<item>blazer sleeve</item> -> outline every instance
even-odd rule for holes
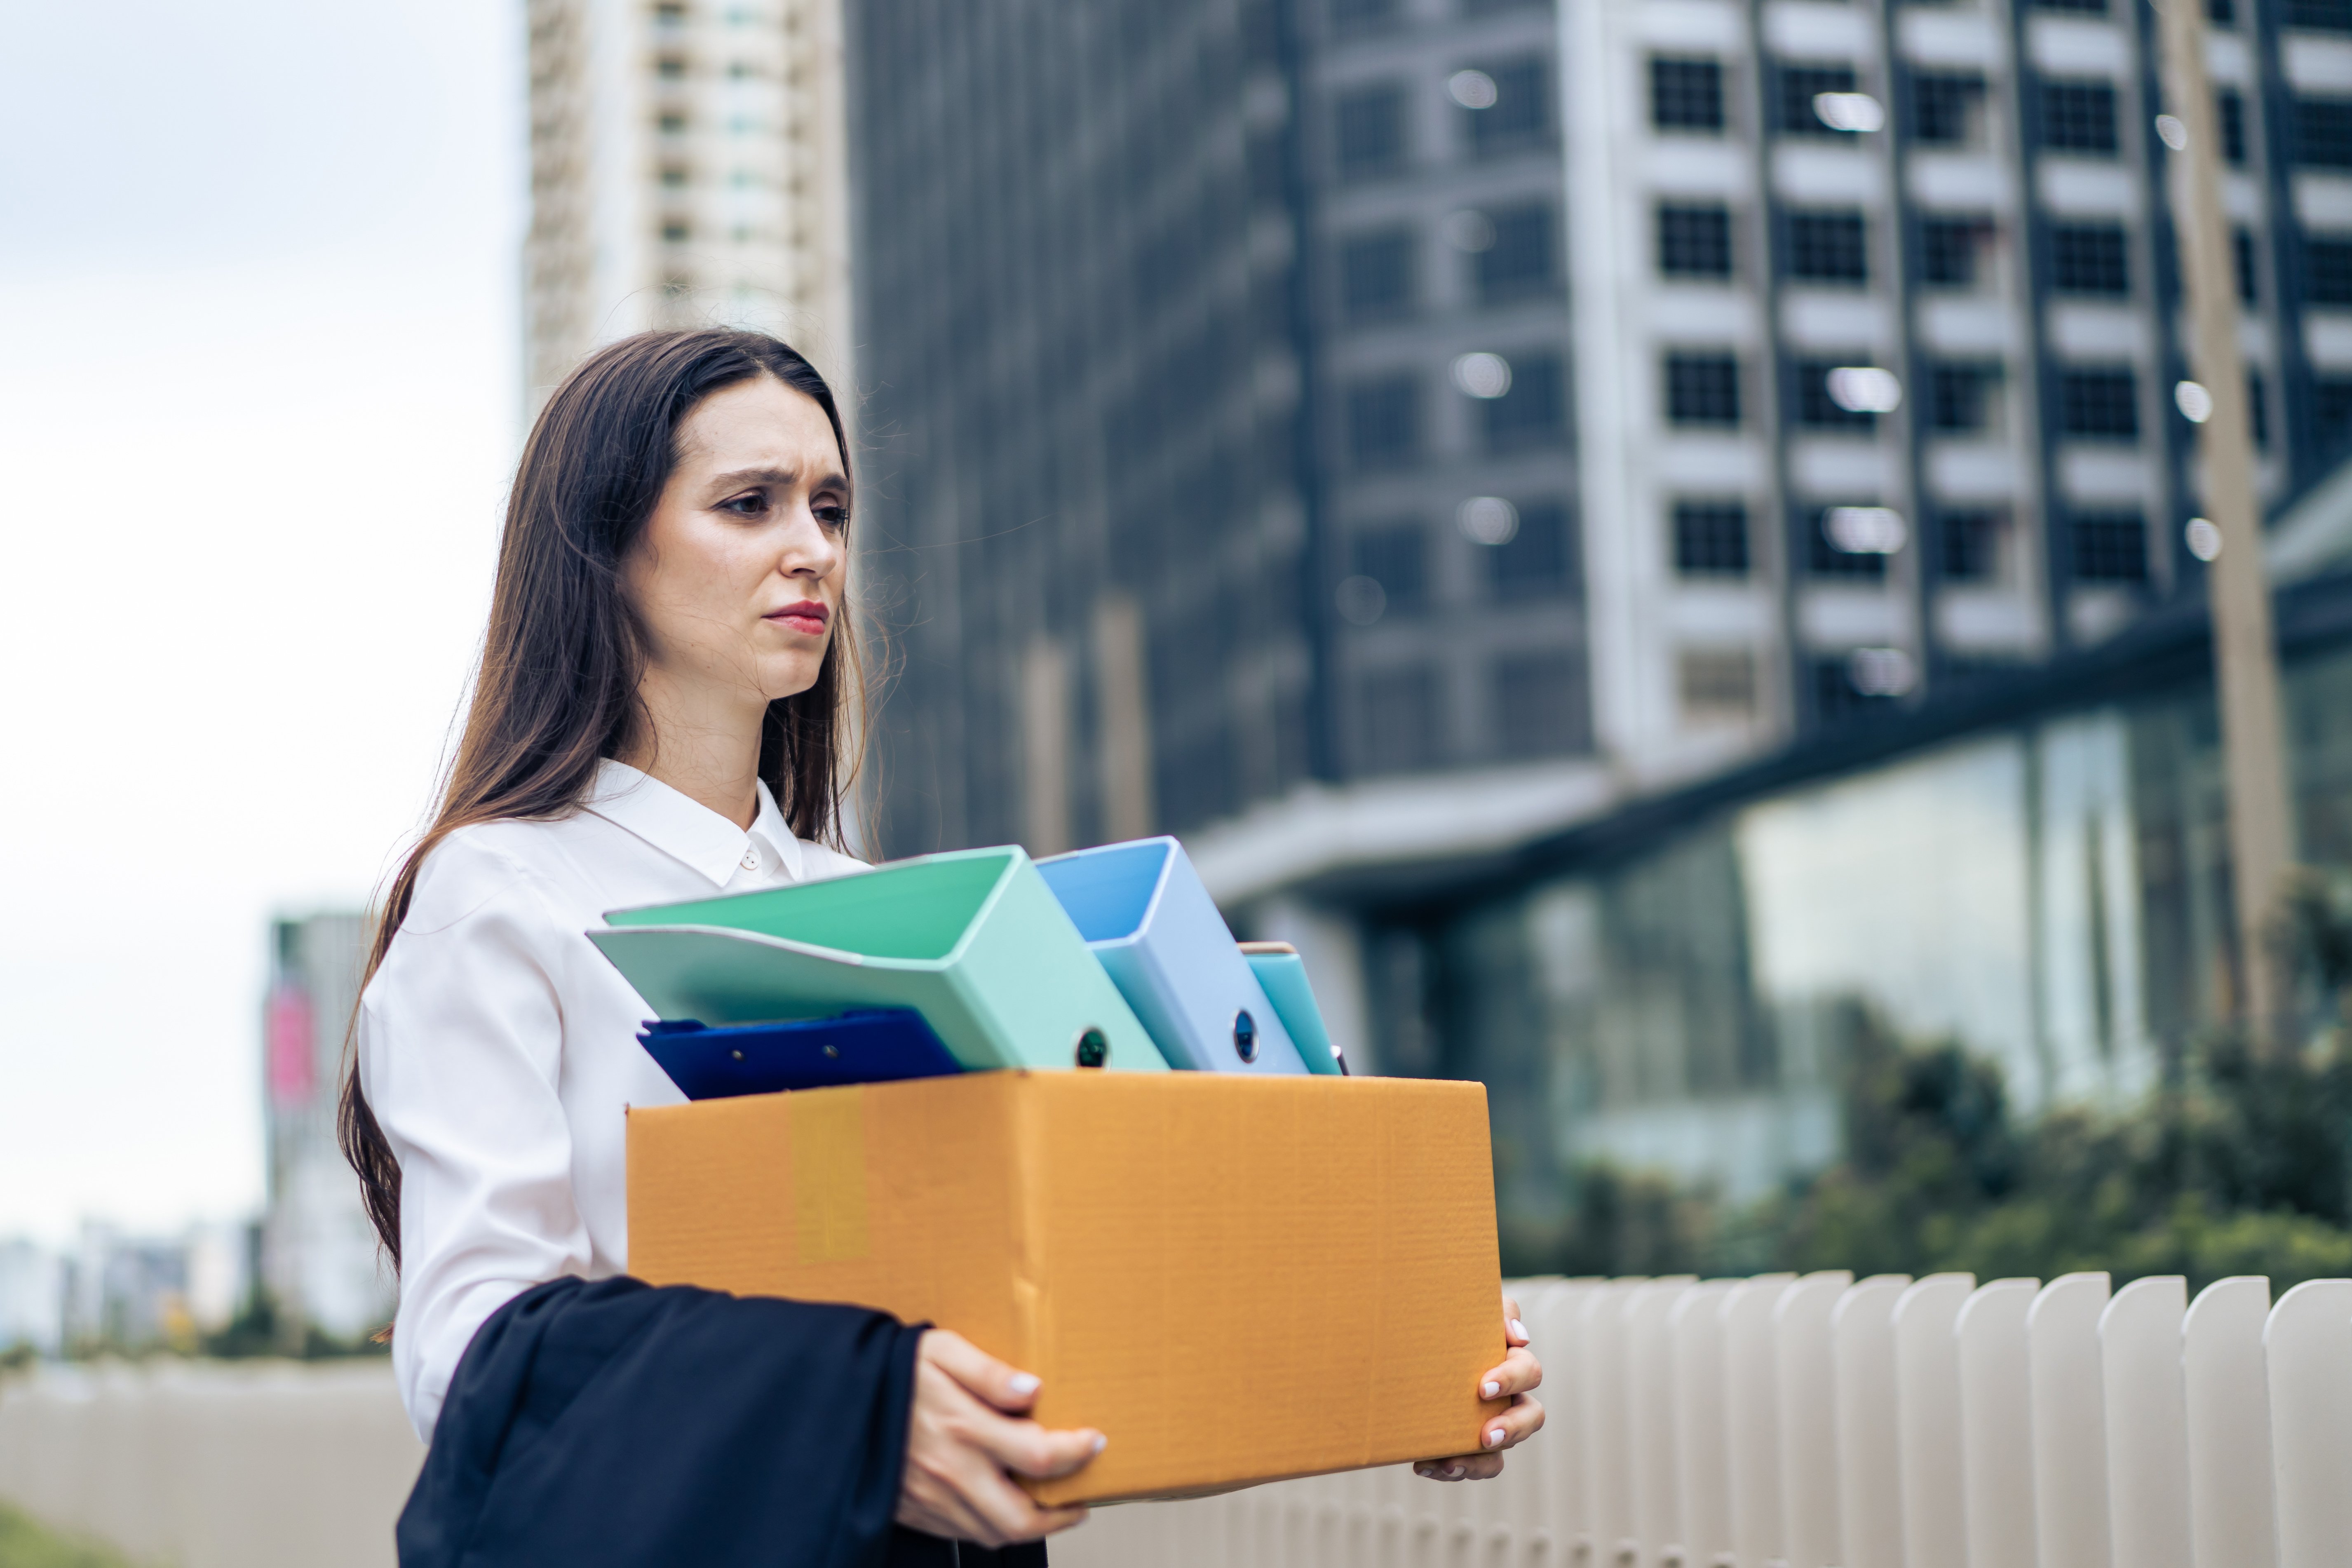
[[[894,1528],[920,1329],[862,1308],[747,1298],[619,1278],[593,1283],[566,1278],[531,1289],[488,1319],[460,1363],[423,1470],[397,1525],[399,1568],[594,1568],[692,1563],[699,1568],[1044,1568],[1042,1543],[989,1552]]]

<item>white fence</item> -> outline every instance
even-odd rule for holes
[[[2307,1568],[2352,1564],[2352,1279],[2305,1283],[2271,1306],[2266,1279],[2226,1279],[2189,1301],[2180,1278],[2143,1279],[2113,1295],[2101,1273],[1976,1284],[1968,1275],[1872,1278],[1824,1273],[1700,1282],[1688,1279],[1525,1283],[1519,1294],[1546,1375],[1547,1427],[1493,1483],[1432,1484],[1401,1468],[1286,1483],[1202,1501],[1106,1509],[1052,1549],[1059,1568],[1224,1564],[1232,1568]]]
[[[2352,1279],[2306,1283],[2271,1306],[2263,1279],[2223,1279],[2188,1303],[2180,1279],[2143,1279],[2111,1298],[2105,1275],[1975,1284],[1966,1276],[1866,1279],[1831,1273],[1792,1278],[1524,1282],[1516,1289],[1545,1370],[1549,1425],[1494,1483],[1433,1484],[1398,1468],[1273,1485],[1201,1501],[1109,1507],[1052,1545],[1056,1568],[2338,1568],[2352,1562]],[[190,1568],[382,1568],[392,1561],[390,1526],[419,1462],[383,1363],[325,1368],[161,1364],[52,1372],[0,1384],[0,1496],[54,1523],[111,1540],[142,1560]]]

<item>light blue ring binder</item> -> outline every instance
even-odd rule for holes
[[[1267,996],[1177,839],[1165,837],[1096,847],[1038,861],[1035,867],[1171,1067],[1208,1071],[1301,1074],[1310,1071],[1279,1012]]]

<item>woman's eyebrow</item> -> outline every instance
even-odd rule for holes
[[[798,470],[790,468],[767,466],[742,468],[714,475],[708,483],[715,489],[725,489],[746,484],[760,483],[789,487],[800,478]],[[812,489],[847,489],[847,480],[841,473],[829,471],[819,476],[811,486]]]

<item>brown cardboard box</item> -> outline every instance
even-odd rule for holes
[[[1473,1451],[1492,1405],[1476,1399],[1476,1377],[1504,1357],[1485,1089],[1475,1083],[1319,1077],[1012,1071],[636,1109],[629,1116],[628,1171],[632,1272],[651,1281],[871,1306],[950,1328],[1044,1381],[1035,1415],[1051,1426],[1094,1426],[1109,1435],[1108,1449],[1076,1476],[1032,1489],[1051,1503],[1138,1497]]]

